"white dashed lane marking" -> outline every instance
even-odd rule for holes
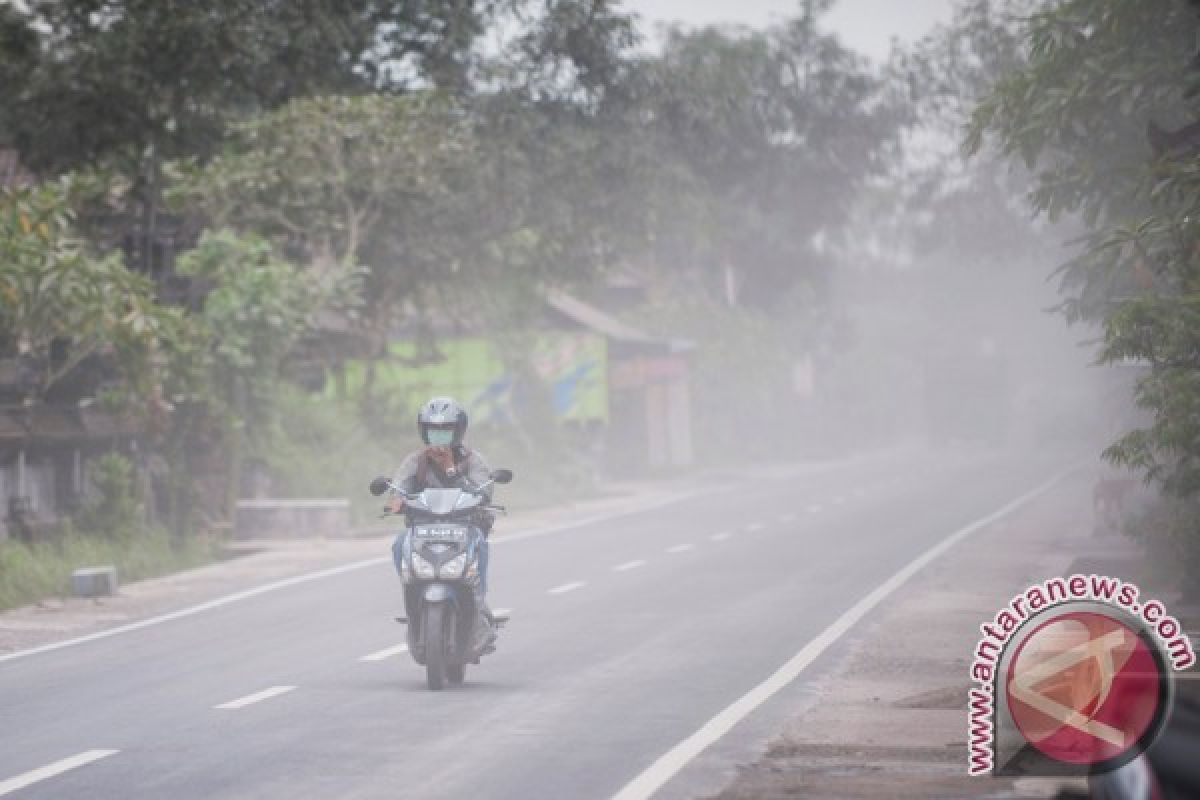
[[[709,537],[712,541],[717,542],[724,541],[730,538],[731,534],[727,532],[721,532],[713,535]]]
[[[833,498],[832,503],[835,505],[840,505],[846,503],[846,498],[843,496],[837,496]]]
[[[620,565],[614,566],[612,570],[619,572],[627,571],[639,568],[646,565],[647,562],[643,560],[635,560]]]
[[[0,796],[5,796],[39,782],[87,765],[121,752],[117,750],[89,750],[0,782]]]
[[[400,654],[408,650],[407,644],[401,644],[401,645],[390,647],[362,657],[359,661],[366,662],[378,662]]]
[[[691,544],[681,544],[668,548],[666,552],[674,554],[680,554],[692,550],[694,546]]]
[[[764,523],[758,522],[747,524],[746,529],[749,532],[754,532],[763,530],[766,527]]]
[[[807,513],[818,513],[822,511],[822,506],[818,505],[811,505],[806,508]]]
[[[789,523],[794,522],[797,518],[795,514],[791,513],[780,514],[778,520],[783,523]]]
[[[548,593],[556,595],[563,594],[576,590],[586,585],[584,582],[571,582],[548,590]]]
[[[816,659],[856,625],[860,620],[934,560],[957,543],[1025,505],[1050,490],[1069,470],[1055,476],[1046,482],[986,516],[951,534],[913,560],[852,606],[766,679],[718,713],[692,734],[667,751],[613,796],[610,800],[648,800],[700,754],[720,740],[742,720],[798,678]]]
[[[275,686],[213,707],[220,710],[237,710],[253,704],[285,694],[296,689],[296,686]]]

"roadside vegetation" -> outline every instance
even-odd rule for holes
[[[1108,456],[1164,488],[1171,552],[1200,566],[1195,279],[1197,252],[1194,44],[1200,19],[1186,0],[961,0],[953,21],[877,68],[821,28],[832,0],[809,0],[768,29],[669,30],[655,43],[640,42],[634,17],[609,0],[313,2],[287,8],[260,0],[108,3],[101,15],[90,0],[31,1],[0,6],[0,147],[17,155],[24,177],[0,188],[0,361],[19,377],[12,406],[27,418],[76,391],[84,374],[103,375],[88,402],[139,431],[134,472],[154,472],[155,490],[134,489],[139,510],[111,529],[86,507],[41,543],[0,542],[0,586],[26,598],[60,583],[64,567],[97,546],[131,578],[206,557],[206,535],[229,524],[235,499],[262,472],[276,494],[350,496],[363,522],[375,509],[361,487],[410,448],[414,396],[374,389],[375,368],[437,363],[439,339],[468,325],[497,333],[514,374],[532,374],[531,302],[546,288],[585,292],[634,274],[647,297],[626,315],[650,333],[690,343],[697,456],[705,463],[815,455],[886,444],[937,412],[940,377],[921,374],[933,357],[974,361],[1001,383],[1012,377],[984,358],[1013,318],[997,297],[1018,297],[1041,320],[1041,283],[1062,254],[1058,241],[1083,233],[1083,246],[1063,269],[1063,309],[1085,332],[1100,331],[1100,361],[1148,366],[1136,397],[1154,421],[1111,446]],[[523,410],[506,430],[478,430],[480,449],[522,474],[513,499],[545,502],[595,491],[596,470],[571,432],[550,422],[550,388],[533,381]],[[1007,365],[1029,386],[1054,386],[1058,361]],[[1086,417],[1088,399],[1061,393],[1058,420]],[[387,346],[398,329],[416,342],[413,358],[400,360]],[[363,385],[346,391],[343,365],[365,364]],[[996,417],[978,397],[950,400]],[[756,439],[735,418],[772,432]]]
[[[1134,365],[1142,371],[1135,392],[1136,404],[1147,412],[1148,423],[1123,435],[1104,455],[1162,490],[1159,506],[1133,527],[1167,563],[1179,565],[1191,600],[1200,600],[1200,368],[1200,205],[1200,70],[1196,57],[1200,4],[1176,0],[1124,3],[1113,0],[1071,0],[1041,4],[1018,26],[1024,62],[999,78],[974,113],[967,146],[978,151],[989,138],[1033,176],[1029,201],[1034,212],[1047,220],[1076,219],[1083,233],[1073,256],[1060,267],[1064,299],[1062,309],[1070,319],[1100,327],[1099,362],[1111,365]]]
[[[90,500],[51,534],[35,542],[6,541],[0,548],[0,610],[70,594],[70,576],[77,568],[112,564],[117,568],[119,581],[127,582],[156,577],[211,562],[219,554],[215,544],[206,537],[174,537],[162,527],[149,524],[138,501],[133,470],[129,461],[120,455],[112,454],[101,457],[91,465],[89,478],[94,490]]]
[[[159,4],[130,0],[110,6],[102,23],[87,2],[35,3],[0,9],[0,144],[15,151],[31,178],[0,193],[0,356],[27,364],[40,378],[20,387],[26,415],[65,393],[88,362],[106,371],[99,402],[141,428],[141,461],[158,457],[166,466],[159,521],[180,536],[227,517],[252,465],[267,469],[277,492],[359,496],[351,482],[399,460],[408,446],[414,397],[328,390],[346,359],[384,363],[391,332],[403,325],[419,339],[417,359],[438,360],[437,338],[466,322],[501,334],[513,371],[530,375],[529,301],[545,288],[585,289],[632,270],[649,288],[651,304],[714,309],[706,324],[767,345],[794,335],[789,317],[817,314],[834,260],[814,243],[847,217],[859,187],[875,173],[903,115],[864,61],[817,27],[827,3],[814,3],[770,31],[674,31],[656,52],[639,49],[632,16],[604,0],[495,4],[365,2],[348,18],[339,3],[317,3],[294,15],[262,2],[191,4],[185,13],[166,13]],[[549,409],[549,387],[531,399],[513,431],[479,431],[482,446],[522,466],[521,492],[551,500],[591,491],[596,466],[582,463],[573,437],[528,409]],[[752,385],[764,368],[704,347],[695,354],[703,374]],[[758,404],[754,395],[704,391],[694,395],[702,419]],[[501,30],[506,37],[500,50],[483,40]],[[732,441],[701,447],[703,455],[729,448]]]

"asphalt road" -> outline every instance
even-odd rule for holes
[[[514,611],[496,653],[468,671],[466,687],[433,694],[424,687],[424,673],[405,653],[384,655],[404,638],[394,621],[401,595],[390,564],[355,570],[130,633],[0,663],[0,797],[65,798],[610,798],[675,746],[778,669],[838,617],[926,549],[1041,483],[1063,463],[1048,457],[960,456],[881,458],[776,471],[759,481],[727,479],[680,503],[555,533],[494,544],[492,552],[491,605]],[[714,793],[732,742],[752,735],[755,715],[778,713],[796,694],[774,697],[667,783],[663,797]],[[500,522],[498,536],[522,531],[519,517]]]

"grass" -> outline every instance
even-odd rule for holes
[[[88,536],[73,532],[48,540],[31,544],[9,540],[0,542],[0,609],[8,609],[70,594],[70,576],[75,569],[90,566],[113,565],[117,567],[119,581],[124,583],[156,577],[212,562],[217,556],[217,549],[205,539],[191,538],[177,541],[164,531],[152,528],[117,537]]]

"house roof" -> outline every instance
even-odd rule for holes
[[[560,290],[544,289],[541,294],[549,307],[576,324],[600,334],[612,341],[624,344],[663,347],[672,353],[682,353],[694,348],[694,344],[686,340],[659,338],[646,333],[575,297]]]
[[[0,408],[0,442],[30,440],[63,442],[94,440],[118,436],[133,436],[141,432],[132,419],[101,412],[58,406],[36,406],[31,408]]]
[[[656,341],[653,337],[634,327],[626,324],[604,312],[560,290],[548,289],[543,291],[543,297],[549,306],[572,321],[614,340],[623,342],[648,344]]]

